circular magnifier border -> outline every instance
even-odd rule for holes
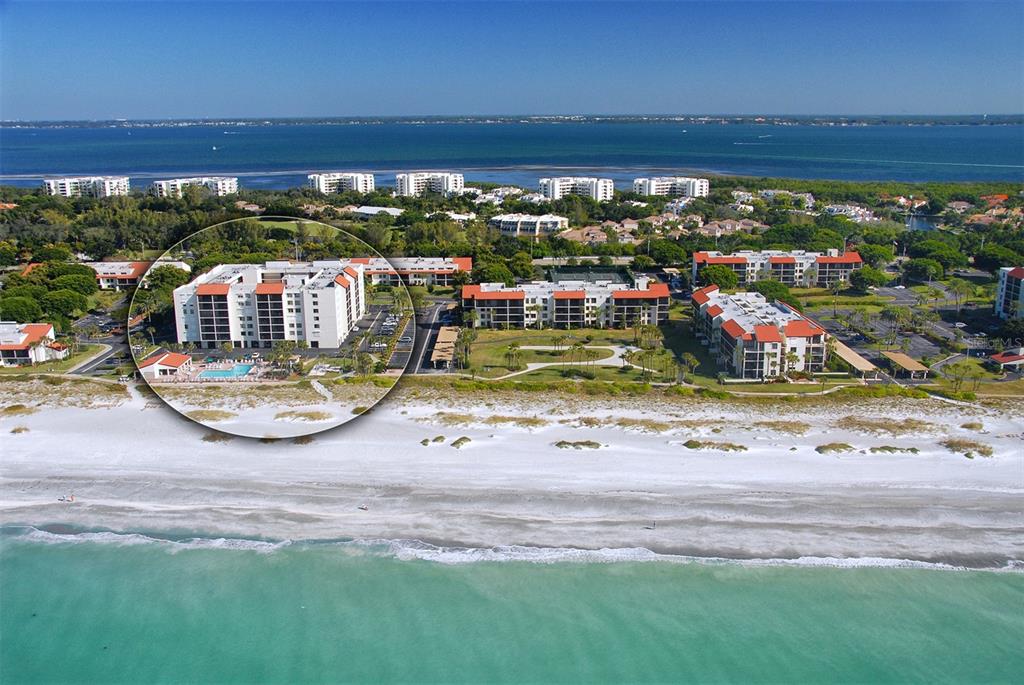
[[[143,274],[128,306],[128,344],[141,379],[172,409],[207,428],[237,436],[267,439],[305,437],[346,424],[367,411],[387,395],[407,369],[415,350],[416,319],[407,285],[389,261],[360,238],[331,225],[287,216],[233,219],[197,231],[165,251]],[[206,263],[193,252],[216,230],[221,241],[275,242],[277,260]],[[357,255],[324,256],[332,239],[359,250]],[[281,235],[274,230],[294,233],[285,251]],[[204,271],[193,276],[192,265],[200,263]],[[393,367],[396,357],[405,363]]]

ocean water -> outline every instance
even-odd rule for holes
[[[305,173],[318,170],[376,170],[380,186],[393,184],[394,171],[422,168],[462,169],[470,181],[505,182],[535,188],[538,177],[554,173],[599,173],[612,177],[624,188],[636,174],[671,172],[713,172],[744,175],[857,180],[951,181],[1024,180],[1024,126],[896,126],[840,127],[740,125],[692,125],[658,123],[456,124],[382,124],[366,125],[268,125],[243,127],[0,129],[0,182],[33,186],[46,174],[128,174],[140,188],[156,177],[204,173],[238,174],[243,188],[284,188],[305,185]]]
[[[391,682],[914,682],[1017,682],[1024,667],[1024,573],[938,570],[927,568],[843,568],[630,560],[641,553],[556,554],[525,550],[488,553],[380,543],[270,543],[216,540],[166,541],[135,535],[45,533],[8,527],[0,540],[0,675],[2,683]]]

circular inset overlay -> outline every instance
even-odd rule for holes
[[[189,418],[216,430],[241,436],[272,439],[309,435],[346,423],[368,410],[388,393],[403,372],[413,349],[416,329],[412,301],[399,274],[386,259],[358,238],[328,224],[291,218],[264,217],[233,220],[201,230],[167,250],[146,272],[129,306],[129,343],[140,375],[167,404]]]

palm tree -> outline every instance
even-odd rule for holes
[[[974,293],[974,286],[968,281],[958,278],[954,278],[949,281],[947,287],[948,291],[953,295],[957,313],[960,312],[962,304],[968,297]]]
[[[581,359],[584,353],[585,347],[582,342],[577,341],[571,345],[570,350],[570,363],[574,362],[577,359]]]
[[[519,362],[521,358],[520,345],[519,343],[513,342],[506,347],[505,356],[507,367],[511,372],[519,368]]]
[[[831,292],[833,300],[833,317],[837,317],[838,299],[839,294],[843,288],[844,284],[841,280],[837,280],[829,284],[829,291]]]
[[[688,375],[692,375],[701,362],[696,356],[689,352],[685,352],[682,357],[682,363]]]
[[[152,326],[147,326],[145,329],[150,338],[152,344],[155,345],[155,335],[156,329]]]

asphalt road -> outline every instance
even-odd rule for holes
[[[411,354],[412,363],[407,369],[407,373],[426,373],[437,372],[424,363],[429,359],[429,351],[432,350],[435,338],[440,327],[438,320],[441,311],[447,306],[447,302],[438,302],[422,308],[417,312],[416,321],[417,326],[414,347]]]

